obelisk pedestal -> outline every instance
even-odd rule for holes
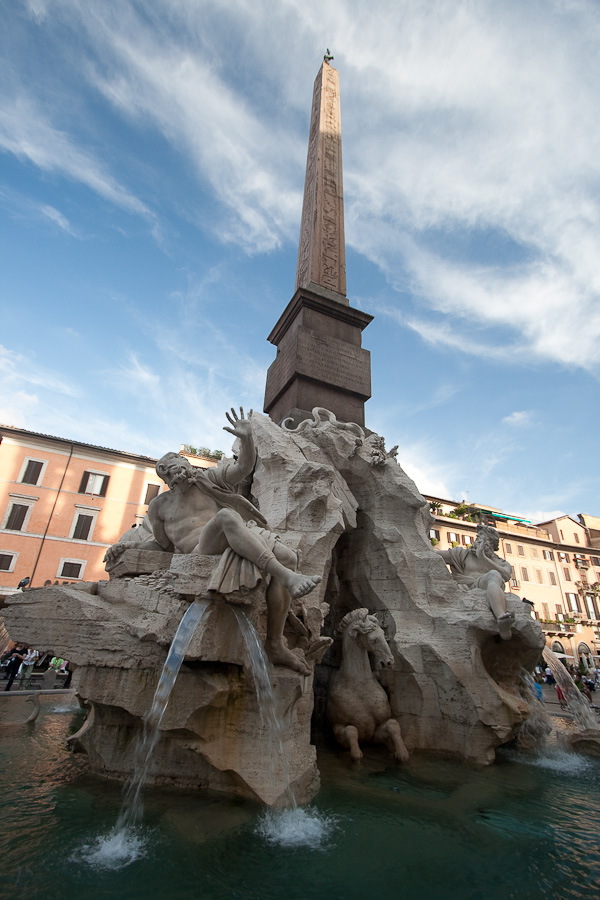
[[[324,60],[314,86],[295,294],[267,339],[277,346],[277,356],[267,373],[264,410],[277,423],[290,416],[296,424],[318,406],[332,410],[340,421],[352,421],[364,426],[364,403],[370,396],[370,353],[361,347],[361,333],[373,317],[350,306],[346,294],[346,284],[339,81],[337,71]]]

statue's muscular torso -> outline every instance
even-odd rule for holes
[[[198,544],[203,529],[221,508],[214,498],[192,485],[188,485],[186,490],[172,489],[154,499],[147,510],[156,541],[166,548],[171,543],[180,553],[191,553]]]

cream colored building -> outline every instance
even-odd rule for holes
[[[533,613],[542,625],[549,647],[577,663],[581,656],[591,659],[600,655],[600,550],[594,538],[594,523],[600,526],[600,520],[588,515],[581,514],[578,521],[568,516],[534,524],[522,518],[505,514],[502,510],[478,504],[469,504],[428,496],[435,520],[429,536],[437,549],[444,550],[452,546],[467,546],[475,540],[478,520],[494,524],[500,535],[500,554],[511,564],[513,576],[507,589],[533,603]]]

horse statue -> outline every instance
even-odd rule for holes
[[[332,677],[328,698],[327,715],[332,726],[336,740],[350,751],[352,760],[360,760],[363,755],[358,741],[372,741],[387,744],[398,761],[406,762],[410,756],[402,739],[399,723],[391,715],[391,708],[387,694],[374,675],[369,659],[371,653],[376,668],[392,668],[393,657],[382,629],[376,617],[365,608],[359,608],[346,614],[338,627],[338,633],[342,635],[343,653],[341,667]]]

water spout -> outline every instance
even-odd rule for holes
[[[247,650],[251,672],[255,687],[261,722],[263,728],[269,728],[277,744],[283,768],[285,786],[284,793],[288,806],[296,809],[297,805],[290,781],[289,765],[283,744],[283,729],[278,713],[274,694],[269,674],[269,663],[257,632],[243,609],[233,605],[233,609]],[[273,778],[277,774],[273,770]]]
[[[191,640],[209,605],[210,600],[196,600],[189,607],[182,618],[172,642],[155,692],[151,708],[144,717],[143,732],[134,752],[133,771],[124,788],[122,805],[115,828],[116,834],[130,826],[139,823],[143,810],[141,792],[149,772],[152,755],[160,736],[160,725],[178,674]]]
[[[565,667],[551,649],[547,647],[543,651],[543,657],[549,666],[554,677],[565,697],[569,709],[579,729],[583,731],[598,731],[598,723],[587,701],[577,687],[573,679]]]

